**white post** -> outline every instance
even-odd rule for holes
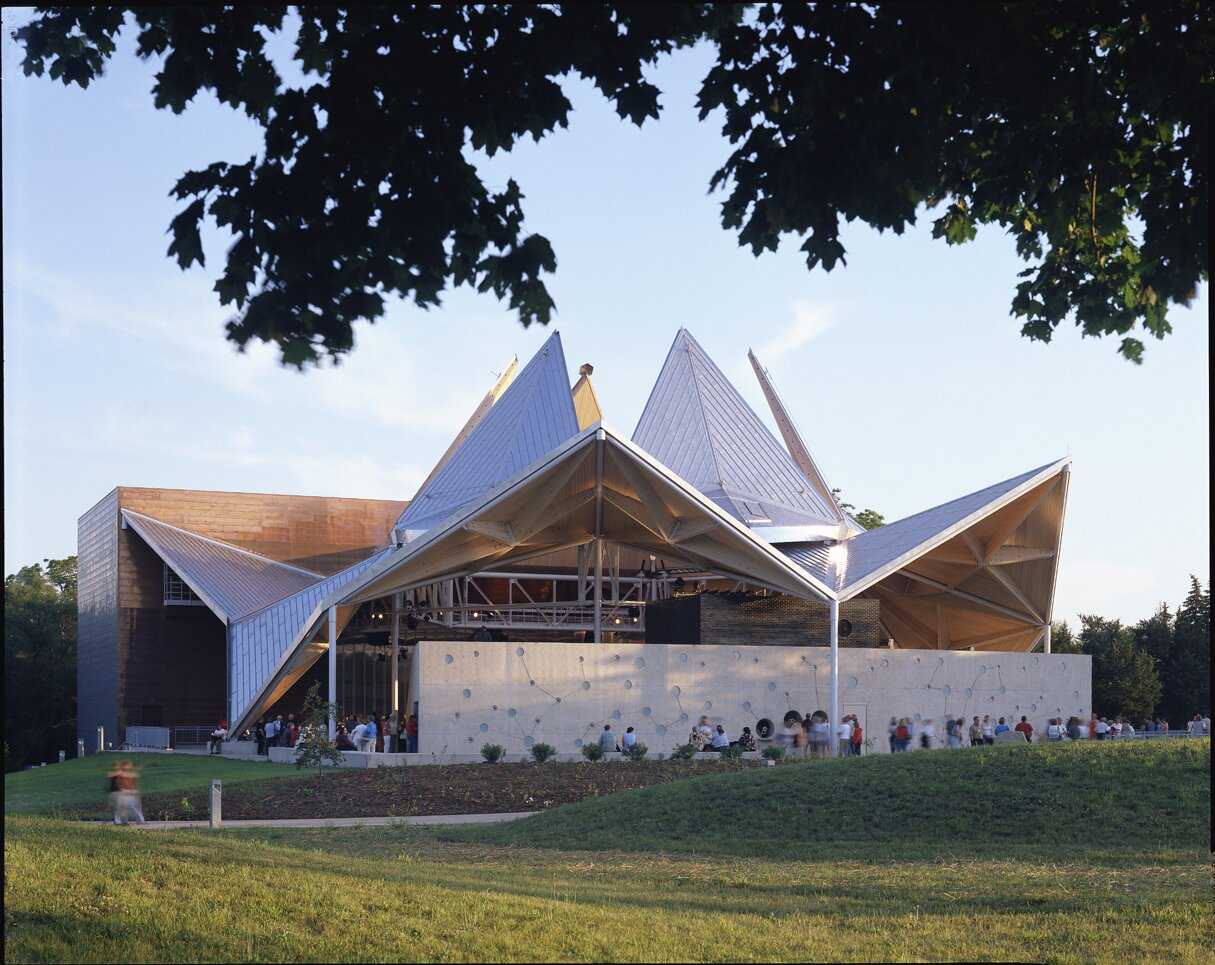
[[[337,704],[337,621],[336,606],[331,606],[328,610],[328,700],[330,704]],[[336,737],[336,720],[331,714],[328,719],[328,740],[333,741]]]
[[[97,726],[97,752],[100,753],[105,750],[105,731],[104,726]]]
[[[402,594],[394,593],[392,600],[392,618],[390,634],[391,650],[391,701],[390,733],[396,736],[398,740],[398,746],[391,748],[395,751],[399,751],[399,640],[400,615]]]
[[[602,643],[602,546],[600,538],[596,538],[594,542],[595,561],[594,574],[594,643]]]
[[[1043,647],[1043,652],[1047,654],[1051,654],[1051,627],[1049,623],[1047,623],[1045,633]]]
[[[831,665],[830,680],[830,707],[829,738],[830,756],[834,757],[838,755],[839,699],[839,659],[838,638],[839,606],[837,600],[831,599],[828,603],[829,640]]]
[[[83,758],[85,755],[85,741],[81,738],[77,738],[77,758]]]
[[[213,779],[211,783],[210,793],[209,826],[212,828],[219,828],[222,824],[222,783],[220,779]]]

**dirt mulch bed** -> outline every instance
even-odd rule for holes
[[[637,762],[461,764],[338,770],[287,781],[270,780],[235,784],[223,789],[223,814],[225,819],[263,819],[400,816],[536,811],[624,790],[640,788],[701,775],[757,766],[757,761],[687,761],[658,760]],[[149,820],[174,820],[206,818],[209,788],[187,793],[151,794],[144,797],[143,810]]]

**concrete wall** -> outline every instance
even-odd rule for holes
[[[607,722],[617,733],[632,725],[651,751],[664,753],[682,742],[701,714],[725,725],[731,737],[766,716],[779,726],[787,709],[809,712],[830,707],[829,649],[804,647],[629,644],[421,642],[415,658],[420,716],[419,751],[423,754],[475,754],[484,742],[500,743],[513,755],[542,740],[569,754],[597,736]],[[1050,717],[1091,714],[1091,657],[1074,655],[849,648],[840,650],[840,713],[856,713],[877,751],[887,751],[887,726],[892,715],[934,720],[941,741],[945,714],[968,719],[975,714],[1010,717],[1010,725],[1024,713],[1040,734]]]

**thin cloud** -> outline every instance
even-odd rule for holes
[[[761,361],[765,364],[774,364],[803,347],[824,333],[835,324],[834,311],[826,306],[815,305],[805,300],[796,300],[793,305],[794,322],[774,338],[760,345],[756,350]]]

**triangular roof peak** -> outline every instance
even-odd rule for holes
[[[819,496],[833,511],[838,519],[853,533],[865,531],[843,511],[830,486],[816,463],[798,431],[791,415],[786,408],[769,373],[752,350],[748,350],[748,357],[791,458]]]
[[[634,442],[744,523],[753,527],[821,526],[838,528],[840,520],[833,502],[815,490],[787,452],[686,328],[680,327],[633,434]]]
[[[590,377],[593,371],[593,366],[589,363],[584,363],[580,368],[579,380],[571,387],[571,393],[580,431],[585,429],[594,424],[603,421],[602,410]]]
[[[396,523],[399,531],[424,532],[462,506],[483,495],[579,431],[560,335],[554,332],[474,427],[456,451],[419,491]]]

